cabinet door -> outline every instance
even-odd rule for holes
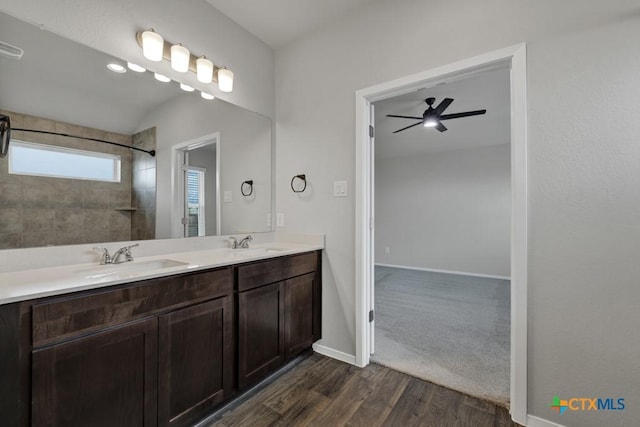
[[[238,370],[238,384],[241,389],[261,379],[279,367],[284,362],[284,282],[279,282],[274,284],[238,293],[238,309],[239,313],[238,336],[239,363]]]
[[[155,426],[157,422],[157,318],[125,325],[71,341],[34,351],[32,355],[32,426]]]
[[[315,282],[316,274],[312,273],[290,279],[285,282],[285,293],[286,297],[285,310],[285,334],[286,352],[287,358],[292,357],[311,346],[315,340],[314,337],[314,318]]]
[[[224,297],[159,316],[159,399],[158,414],[160,426],[180,426],[189,425],[203,417],[232,392],[233,384],[233,319],[231,297]]]

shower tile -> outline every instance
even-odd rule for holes
[[[11,184],[2,182],[4,183],[0,183],[0,208],[17,208],[22,207],[22,184]]]
[[[0,208],[0,234],[13,234],[22,233],[23,229],[23,220],[22,215],[23,211],[22,209],[8,208]]]
[[[22,234],[23,240],[23,248],[32,247],[53,246],[56,244],[55,239],[55,233],[52,231],[44,231],[42,232],[26,232]]]
[[[24,209],[23,218],[23,226],[25,234],[28,233],[42,233],[53,232],[54,228],[55,211],[52,209]]]
[[[23,247],[22,240],[22,234],[18,233],[0,233],[0,249],[10,249],[19,248]]]
[[[66,234],[73,235],[80,234],[83,226],[83,209],[61,209],[55,211],[54,224],[56,235],[56,241],[60,240],[64,240],[63,235]]]

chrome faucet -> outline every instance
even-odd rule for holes
[[[94,247],[93,249],[97,251],[103,251],[102,256],[101,254],[100,264],[102,265],[111,264],[112,262],[112,258],[107,249],[102,247]]]
[[[139,244],[135,244],[120,248],[112,255],[110,255],[107,249],[102,247],[94,247],[94,250],[103,251],[100,262],[101,265],[110,264],[115,264],[132,261],[134,260],[132,255],[130,251],[131,248],[139,246]],[[124,255],[125,260],[121,261],[120,258]]]
[[[239,241],[238,241],[236,237],[232,236],[228,237],[231,244],[231,248],[234,249],[245,249],[249,248],[249,244],[253,239],[251,235],[248,235]]]
[[[125,262],[129,262],[134,260],[132,255],[130,251],[131,248],[139,246],[139,244],[134,244],[132,245],[126,246],[119,249],[114,253],[111,259],[111,263],[114,264]],[[120,257],[124,255],[125,256],[125,260],[124,261],[120,261]]]

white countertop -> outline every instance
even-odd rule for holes
[[[220,248],[196,251],[173,253],[137,258],[133,261],[115,265],[79,264],[11,272],[0,273],[0,305],[15,302],[90,289],[94,289],[141,280],[231,265],[323,249],[323,245],[283,242],[274,242],[254,245],[249,249],[238,249]],[[158,260],[170,260],[185,264],[163,268],[146,268]]]

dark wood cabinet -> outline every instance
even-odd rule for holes
[[[312,345],[315,340],[313,323],[314,323],[313,309],[314,305],[315,275],[312,273],[287,280],[284,285],[285,289],[285,329],[286,357],[291,358]]]
[[[153,318],[119,327],[34,351],[32,355],[32,426],[155,426],[157,422],[156,398],[157,388],[157,319]]]
[[[207,414],[216,406],[228,397],[233,387],[232,365],[233,351],[233,328],[232,301],[231,297],[224,297],[162,315],[159,319],[159,382],[158,405],[158,426],[183,426],[190,425]]]
[[[238,386],[242,389],[257,382],[273,372],[287,361],[303,351],[309,349],[320,337],[320,317],[321,303],[320,264],[319,251],[275,260],[263,261],[238,267],[238,290],[248,289],[238,293]]]
[[[320,338],[321,285],[320,250],[203,271],[169,276],[0,306],[0,394],[1,424],[20,426],[192,426],[239,393],[275,371]]]
[[[239,357],[238,370],[238,386],[242,389],[261,379],[279,367],[284,362],[284,308],[285,298],[283,281],[247,291],[238,293],[238,310],[239,314],[238,329],[238,353]]]

